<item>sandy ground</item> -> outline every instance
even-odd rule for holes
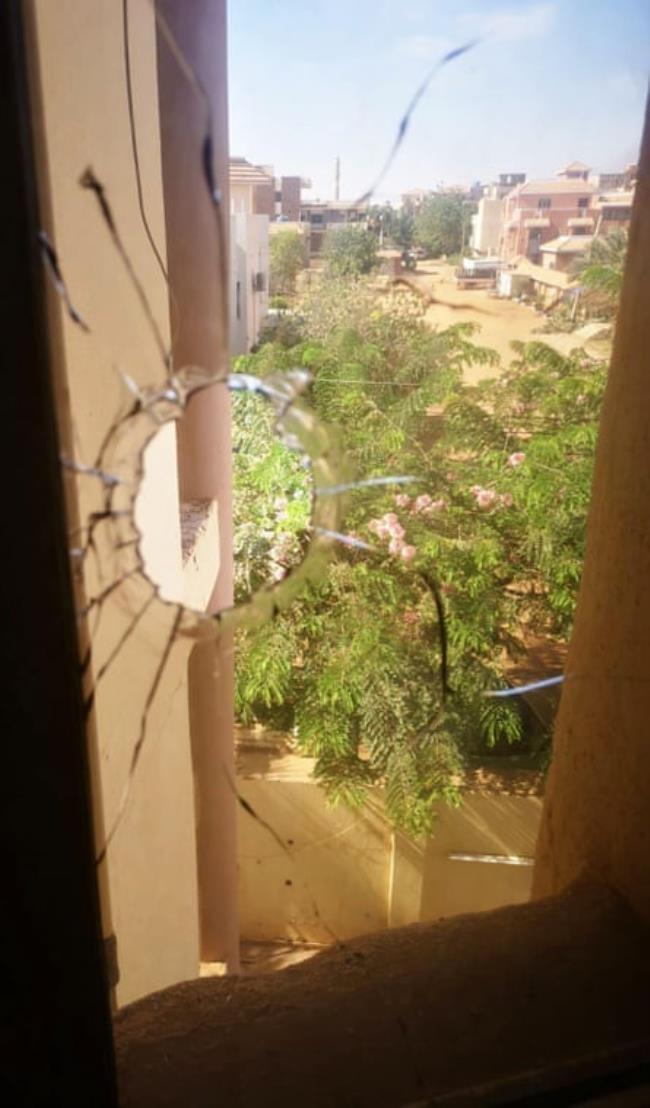
[[[417,272],[408,275],[408,281],[433,301],[426,312],[427,323],[441,329],[460,322],[471,322],[478,325],[480,330],[475,337],[477,344],[489,347],[499,354],[503,363],[508,364],[514,356],[510,345],[513,340],[528,341],[542,338],[536,331],[543,323],[543,314],[526,305],[520,304],[512,300],[500,299],[483,290],[458,289],[454,279],[454,267],[445,263],[429,262],[419,262]],[[498,373],[492,367],[476,366],[467,371],[466,380],[470,385],[480,379]]]

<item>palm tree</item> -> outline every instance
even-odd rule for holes
[[[617,308],[622,286],[627,246],[627,234],[623,229],[614,231],[600,238],[595,238],[585,255],[575,262],[572,272],[586,289],[593,294],[594,302],[608,311],[615,312]]]

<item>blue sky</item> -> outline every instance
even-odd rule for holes
[[[525,171],[530,176],[548,176],[575,158],[599,170],[614,170],[637,157],[650,59],[650,0],[511,0],[507,4],[486,0],[229,0],[230,151],[259,164],[272,164],[277,174],[299,174],[313,179],[312,197],[332,198],[335,156],[341,156],[341,196],[351,199],[362,193],[376,175],[396,132],[397,124],[414,90],[437,56],[476,37],[481,43],[438,73],[419,105],[400,153],[381,189],[382,198],[395,198],[410,188],[493,179],[501,171]]]

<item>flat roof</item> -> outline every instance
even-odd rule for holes
[[[518,186],[508,196],[537,194],[542,195],[549,193],[566,193],[591,194],[598,190],[591,181],[571,179],[541,179],[528,181]]]
[[[589,248],[593,240],[593,236],[589,235],[564,235],[541,245],[539,250],[554,253],[583,253]]]
[[[240,184],[274,184],[274,178],[259,167],[253,165],[243,158],[229,158],[229,178],[231,183]]]

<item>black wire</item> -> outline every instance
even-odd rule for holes
[[[148,240],[166,284],[169,285],[169,279],[167,270],[159,249],[156,243],[147,218],[144,202],[135,122],[129,37],[128,0],[123,0],[122,6],[123,22],[123,41],[127,99],[129,122],[139,209],[142,223]]]
[[[448,641],[446,620],[443,599],[438,585],[434,577],[424,570],[419,570],[418,574],[429,590],[434,600],[437,612],[439,639],[441,652],[440,675],[442,703],[444,706],[447,696],[453,692],[449,685]]]

